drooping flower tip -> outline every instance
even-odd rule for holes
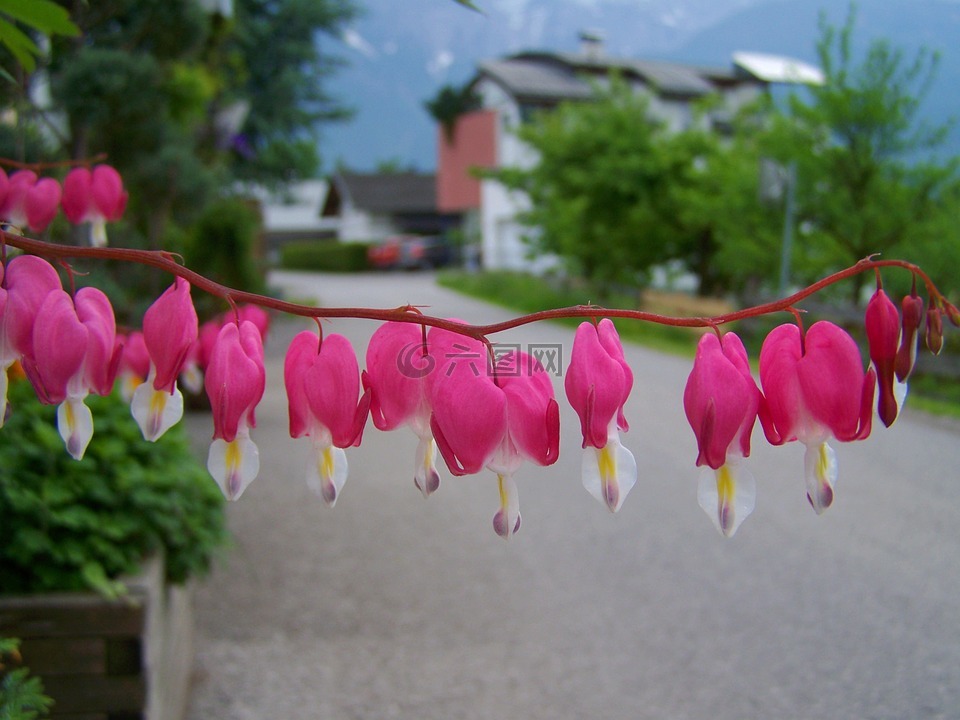
[[[897,358],[901,336],[901,321],[897,308],[882,289],[878,289],[868,303],[865,316],[865,325],[870,357],[877,374],[878,386],[877,411],[882,422],[888,427],[896,420],[899,410],[896,370]]]
[[[943,303],[943,310],[947,315],[951,323],[956,327],[960,327],[960,309],[948,301],[944,300]]]
[[[901,330],[901,342],[897,352],[896,365],[896,377],[901,382],[906,382],[912,372],[916,360],[918,332],[924,317],[924,304],[923,299],[916,295],[912,294],[904,297],[901,304],[902,325]]]

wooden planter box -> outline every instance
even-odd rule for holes
[[[125,581],[130,594],[114,602],[93,594],[79,593],[0,597],[0,636],[20,638],[23,665],[42,680],[46,694],[56,700],[50,716],[59,720],[181,720],[184,714],[192,665],[192,592],[188,587],[166,586],[161,559],[148,560],[141,574]]]

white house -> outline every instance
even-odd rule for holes
[[[436,197],[437,188],[435,175],[415,172],[391,173],[337,173],[331,179],[331,186],[322,210],[323,218],[337,219],[338,227],[337,237],[341,242],[375,241],[402,234],[429,235],[442,234],[455,224],[456,217],[438,212]]]
[[[536,111],[552,108],[561,102],[587,100],[592,96],[592,83],[604,83],[615,72],[637,92],[648,96],[651,115],[674,131],[685,130],[698,120],[693,111],[693,102],[712,93],[720,98],[718,106],[698,121],[721,132],[736,111],[765,91],[770,82],[812,81],[810,74],[820,72],[797,61],[745,53],[735,56],[734,63],[725,68],[703,67],[678,63],[606,56],[596,36],[586,36],[580,53],[526,52],[480,63],[471,84],[482,101],[480,110],[460,116],[452,140],[438,127],[438,206],[441,211],[463,213],[466,226],[479,233],[484,268],[536,270],[550,261],[529,259],[522,236],[531,231],[517,222],[516,215],[525,208],[527,197],[521,193],[509,192],[496,180],[476,178],[470,168],[485,167],[529,167],[537,161],[536,152],[516,138],[515,130]]]

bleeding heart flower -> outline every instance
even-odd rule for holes
[[[121,353],[118,374],[121,395],[126,402],[131,402],[135,391],[147,378],[150,370],[150,359],[142,332],[136,331],[122,337],[118,337],[118,343],[121,348]]]
[[[750,438],[757,416],[760,399],[760,393],[752,376],[745,348],[737,335],[729,332],[720,337],[711,332],[702,336],[699,342],[693,368],[688,378],[684,394],[684,411],[697,439],[699,451],[697,465],[710,467],[713,472],[701,476],[698,492],[699,503],[721,533],[729,538],[755,507],[756,487],[752,474],[741,466],[741,460],[750,455]]]
[[[388,322],[378,328],[371,337],[366,354],[366,367],[361,376],[363,386],[370,394],[370,413],[374,424],[379,430],[390,431],[406,423],[418,437],[414,466],[414,484],[426,497],[439,488],[440,476],[436,468],[436,447],[430,426],[431,406],[427,378],[444,360],[434,356],[421,326],[402,322]]]
[[[311,332],[305,330],[294,337],[285,356],[284,377],[289,406],[290,435],[294,438],[309,437],[312,445],[311,460],[307,470],[307,483],[331,508],[336,502],[347,477],[348,467],[344,448],[359,445],[370,405],[370,393],[366,392],[358,399],[360,387],[359,370],[353,347],[345,337],[337,334],[327,335],[321,340]]]
[[[180,420],[183,414],[183,397],[177,386],[177,380],[191,346],[198,335],[198,319],[191,299],[189,283],[178,276],[174,282],[146,311],[143,322],[143,334],[151,364],[148,380],[135,390],[131,406],[132,413],[146,440],[155,441]]]
[[[73,299],[64,290],[55,290],[47,295],[36,317],[33,333],[33,357],[24,358],[23,366],[41,401],[47,404],[58,404],[58,428],[69,453],[76,459],[82,459],[93,433],[93,417],[83,401],[90,391],[104,396],[111,392],[119,358],[116,350],[114,313],[108,299],[99,289],[89,287],[81,289]]]
[[[265,384],[264,352],[259,329],[251,322],[245,321],[238,324],[229,322],[220,329],[205,375],[205,389],[210,400],[214,421],[214,439],[209,450],[207,468],[229,500],[237,500],[259,471],[259,455],[257,446],[250,438],[250,429],[256,425],[254,411],[264,392]]]
[[[46,229],[57,213],[61,198],[61,188],[59,183],[51,178],[38,179],[37,174],[29,170],[20,170],[10,175],[6,195],[0,205],[0,217],[19,227],[26,227],[35,232],[41,232]]]
[[[62,204],[64,212],[70,222],[76,224],[91,223],[91,245],[98,247],[106,246],[107,240],[105,224],[121,219],[126,206],[128,195],[124,190],[121,176],[113,167],[106,165],[97,165],[92,171],[84,167],[75,168],[69,172],[64,180]]]
[[[493,525],[497,534],[506,539],[519,530],[521,522],[518,497],[514,474],[525,458],[542,466],[555,463],[559,452],[559,411],[549,376],[535,358],[513,349],[501,358],[492,372],[475,373],[469,362],[448,363],[447,369],[436,377],[432,397],[433,412],[431,426],[440,451],[451,473],[458,476],[475,473],[486,467],[497,475],[500,507],[494,516]]]
[[[625,360],[621,343],[614,325],[609,319],[603,319],[595,326],[589,322],[581,323],[576,332],[570,361],[565,379],[565,389],[568,400],[580,418],[583,442],[582,480],[585,488],[612,512],[619,510],[626,496],[636,483],[637,473],[636,462],[631,452],[620,443],[620,431],[629,430],[623,409],[632,388],[633,375]]]
[[[907,392],[907,385],[897,381],[897,353],[900,343],[900,313],[882,288],[878,288],[867,304],[867,311],[864,321],[867,331],[867,341],[870,351],[870,359],[877,374],[877,386],[879,390],[877,398],[877,411],[883,424],[889,427],[893,425]]]
[[[24,357],[33,358],[33,334],[36,317],[46,297],[52,292],[62,290],[58,273],[47,261],[32,255],[14,257],[5,268],[0,264],[0,427],[4,425],[7,408],[7,370],[16,361]]]
[[[827,441],[833,438],[843,442],[865,439],[871,431],[876,375],[872,368],[865,373],[858,347],[850,335],[832,323],[821,321],[811,326],[804,337],[797,325],[787,324],[775,328],[764,341],[760,356],[760,375],[764,398],[761,402],[759,416],[767,439],[775,445],[796,440],[806,444],[805,474],[808,500],[819,515],[832,504],[837,476],[836,454]]]

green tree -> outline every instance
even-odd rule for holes
[[[344,64],[343,60],[321,49],[322,36],[337,37],[345,25],[357,16],[358,9],[352,0],[236,0],[236,18],[233,31],[224,44],[221,58],[227,81],[226,98],[245,102],[248,112],[234,146],[234,172],[241,177],[259,180],[285,181],[314,176],[320,165],[318,128],[321,123],[348,119],[352,112],[324,90],[324,81]]]
[[[519,219],[534,230],[528,238],[532,252],[555,253],[573,270],[594,282],[600,293],[612,283],[642,284],[652,266],[676,255],[677,249],[672,239],[661,231],[662,199],[667,189],[670,159],[660,145],[667,132],[649,117],[647,101],[619,80],[614,80],[608,89],[597,88],[592,102],[565,103],[519,128],[518,136],[536,151],[539,160],[530,168],[505,168],[491,171],[491,175],[509,188],[527,193],[531,206]]]
[[[462,115],[478,109],[482,106],[482,100],[470,83],[461,86],[446,84],[441,87],[434,97],[424,102],[424,107],[427,111],[443,128],[447,142],[453,142],[457,119]]]
[[[676,236],[677,258],[698,280],[701,295],[754,292],[771,277],[771,260],[779,251],[782,223],[782,208],[759,203],[761,148],[758,142],[758,127],[762,127],[771,109],[767,97],[741,110],[735,120],[732,134],[723,137],[699,124],[664,140],[665,150],[674,160],[662,219],[664,230]],[[702,110],[710,109],[709,102]]]
[[[0,43],[24,70],[31,73],[36,66],[36,60],[42,53],[32,34],[37,33],[45,35],[75,35],[79,32],[77,27],[70,21],[68,12],[51,0],[0,0]],[[7,79],[12,78],[5,63],[0,69]]]
[[[770,155],[797,163],[799,177],[798,200],[800,217],[808,231],[798,244],[795,265],[800,280],[807,280],[875,253],[890,253],[910,245],[935,222],[944,205],[944,197],[956,176],[957,159],[941,160],[936,154],[951,128],[948,123],[932,127],[922,122],[921,107],[937,68],[937,56],[923,49],[910,59],[885,40],[874,40],[858,63],[851,46],[856,13],[852,5],[844,25],[838,30],[821,17],[817,51],[826,82],[791,98],[788,111],[774,122],[765,141]],[[852,300],[858,301],[866,278],[860,275],[852,285]]]

